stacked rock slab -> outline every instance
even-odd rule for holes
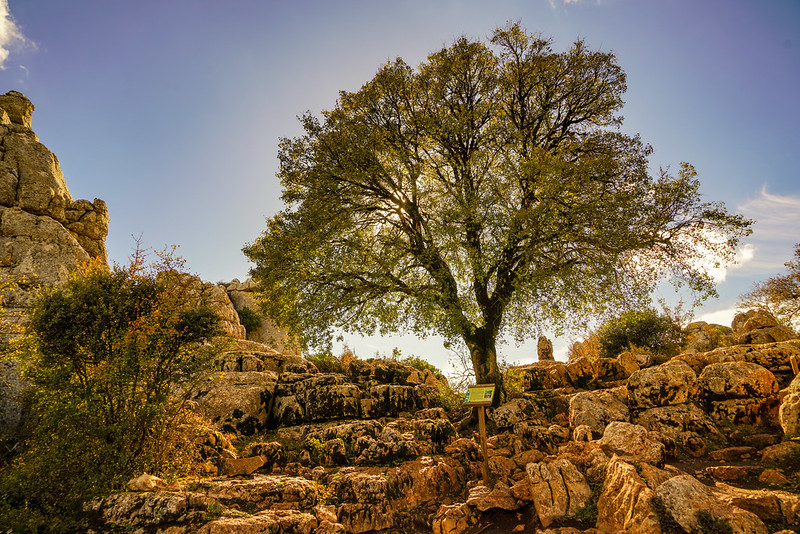
[[[37,287],[64,283],[68,278],[69,272],[80,263],[96,259],[106,264],[105,240],[110,216],[103,200],[73,200],[65,182],[57,157],[41,143],[31,128],[33,104],[20,92],[12,91],[0,96],[0,278],[0,287],[6,288],[3,296],[3,320],[0,326],[0,340],[7,342],[15,335],[32,301],[32,296]],[[0,432],[14,426],[21,418],[21,411],[14,399],[21,387],[15,362],[3,361],[0,370]]]
[[[109,216],[106,204],[101,200],[73,200],[65,182],[57,157],[41,143],[31,128],[31,118],[34,108],[30,101],[19,92],[11,91],[0,97],[0,273],[5,281],[23,282],[25,287],[35,284],[49,285],[62,283],[67,280],[70,270],[78,264],[96,258],[106,263],[105,239],[108,231]],[[7,309],[23,309],[30,304],[31,291],[17,290],[5,302]]]

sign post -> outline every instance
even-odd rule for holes
[[[495,389],[495,384],[480,384],[473,386],[469,386],[468,390],[465,396],[464,405],[478,408],[479,422],[479,427],[483,460],[482,463],[482,472],[484,485],[488,485],[488,464],[487,443],[485,417],[485,407],[492,405]]]

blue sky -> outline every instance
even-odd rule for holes
[[[110,205],[111,225],[107,242],[111,261],[125,262],[136,235],[155,248],[176,244],[191,270],[212,282],[246,278],[249,265],[240,248],[260,234],[267,218],[281,209],[276,157],[278,138],[299,135],[298,114],[333,108],[339,90],[357,90],[384,62],[399,56],[414,66],[459,35],[483,38],[508,21],[519,20],[529,29],[550,37],[559,51],[580,36],[593,48],[614,52],[628,76],[624,131],[637,132],[654,147],[652,168],[690,162],[697,168],[705,196],[759,221],[740,256],[742,263],[720,274],[719,299],[707,302],[695,315],[729,324],[736,299],[755,282],[780,272],[800,237],[800,103],[800,5],[799,1],[499,0],[494,1],[376,0],[307,1],[205,0],[0,0],[1,93],[14,89],[26,94],[36,107],[32,125],[42,141],[58,156],[73,198],[102,198]],[[447,358],[436,339],[426,345],[404,340],[350,340],[362,355],[399,346],[440,363]],[[509,361],[535,359],[535,343],[516,348],[512,343],[501,349]],[[555,343],[562,354],[568,338]]]

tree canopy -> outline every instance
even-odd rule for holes
[[[499,382],[495,344],[502,331],[523,340],[545,325],[595,315],[606,309],[644,303],[653,287],[668,275],[705,295],[713,293],[713,282],[701,265],[728,259],[750,222],[716,203],[702,202],[694,168],[683,163],[675,176],[663,168],[651,176],[647,161],[652,149],[637,136],[619,131],[626,77],[612,53],[591,50],[579,39],[565,52],[553,52],[551,42],[514,24],[496,30],[488,43],[461,37],[413,69],[399,58],[386,64],[356,92],[340,92],[335,109],[300,117],[306,135],[280,141],[280,176],[286,209],[271,218],[264,233],[245,248],[268,313],[313,343],[325,339],[333,327],[353,331],[437,333],[467,344],[478,382]]]

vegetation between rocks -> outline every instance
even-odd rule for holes
[[[31,413],[24,431],[23,452],[8,469],[0,471],[0,527],[23,531],[34,530],[45,524],[53,532],[72,529],[81,516],[81,506],[88,498],[118,489],[135,474],[145,471],[162,472],[170,466],[180,472],[189,466],[180,464],[185,441],[193,439],[186,417],[187,402],[198,370],[206,368],[216,352],[214,345],[198,345],[217,333],[217,317],[210,309],[192,300],[177,269],[181,263],[168,255],[155,265],[145,265],[145,255],[137,252],[128,266],[109,269],[95,262],[78,269],[64,286],[46,291],[37,299],[24,337],[11,346],[11,356],[22,361],[24,378],[31,384],[27,392]]]

